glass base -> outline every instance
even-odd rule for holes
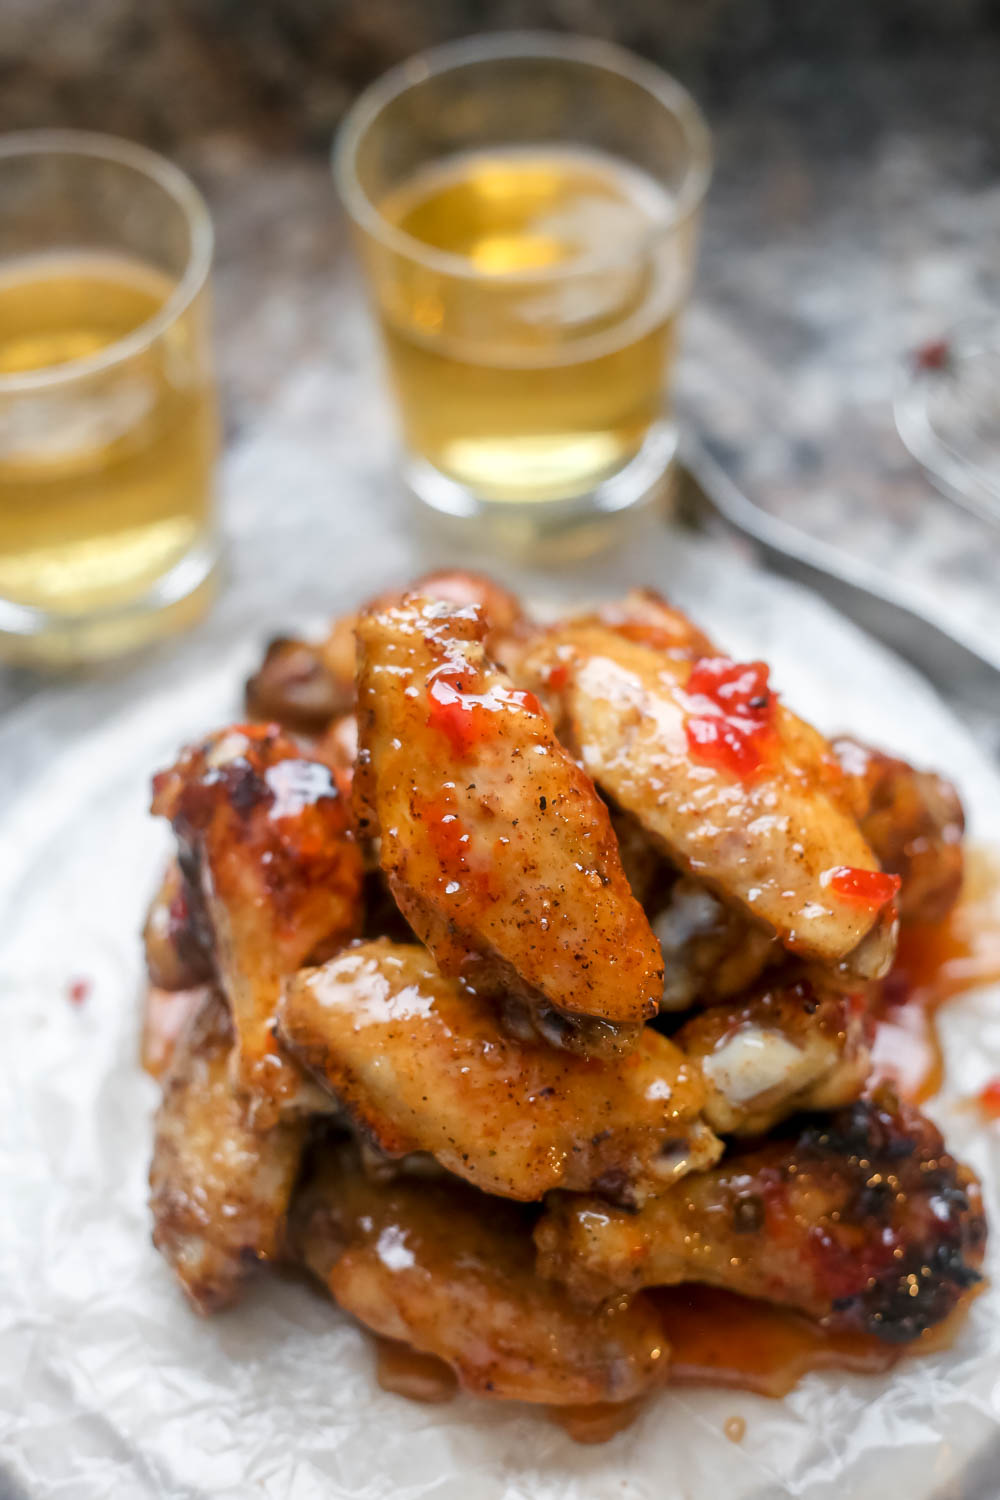
[[[104,661],[139,649],[194,625],[207,611],[217,592],[219,564],[218,541],[212,536],[193,549],[138,599],[109,611],[73,615],[59,614],[0,599],[0,661],[10,665],[58,670]]]
[[[470,526],[508,553],[537,559],[546,552],[557,552],[563,559],[587,556],[611,544],[620,533],[625,518],[644,510],[659,498],[677,451],[677,428],[665,420],[652,426],[636,455],[621,469],[589,490],[567,499],[543,500],[485,498],[440,471],[418,455],[406,453],[402,465],[403,478],[414,496],[441,517]]]

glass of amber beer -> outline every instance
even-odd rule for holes
[[[413,58],[380,79],[359,98],[343,125],[334,148],[334,174],[354,226],[401,416],[405,475],[412,489],[432,507],[451,514],[519,517],[540,532],[574,518],[626,509],[644,498],[668,465],[676,444],[669,400],[679,315],[691,282],[699,210],[710,176],[710,135],[697,107],[684,88],[656,68],[613,46],[584,38],[508,33],[451,44]]]
[[[66,664],[103,657],[137,646],[194,618],[211,596],[216,565],[213,489],[217,423],[208,328],[207,285],[212,255],[212,228],[203,200],[184,173],[153,153],[126,142],[80,132],[38,131],[0,137],[0,655],[9,660]]]

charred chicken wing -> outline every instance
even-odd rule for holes
[[[933,1123],[884,1099],[862,1101],[827,1120],[808,1123],[796,1138],[775,1141],[733,1156],[714,1169],[693,1176],[631,1216],[596,1199],[559,1195],[536,1229],[542,1275],[563,1278],[578,1294],[596,1296],[688,1281],[703,1282],[798,1309],[834,1327],[865,1330],[893,1342],[907,1342],[946,1317],[969,1287],[979,1281],[985,1234],[980,1193],[972,1174],[949,1156]]]

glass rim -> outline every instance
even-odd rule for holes
[[[704,198],[712,173],[711,133],[703,113],[691,93],[672,75],[621,46],[597,38],[539,30],[520,30],[469,37],[418,52],[381,75],[357,97],[341,123],[332,142],[330,162],[334,181],[351,220],[385,246],[414,262],[456,278],[498,284],[561,282],[579,274],[592,274],[599,262],[589,259],[566,265],[488,275],[461,255],[431,247],[389,222],[362,186],[355,167],[360,142],[385,108],[409,89],[436,76],[488,60],[544,58],[591,65],[624,78],[637,85],[678,120],[691,156],[669,217],[650,227],[649,240],[675,232],[696,212]]]
[[[0,134],[0,170],[9,158],[40,156],[77,156],[91,160],[101,160],[132,168],[157,185],[182,212],[190,230],[190,247],[183,273],[162,305],[137,327],[93,354],[81,358],[14,374],[0,374],[0,395],[64,384],[102,372],[141,353],[183,315],[207,282],[213,256],[214,233],[210,214],[202,194],[185,172],[164,156],[140,144],[108,134],[71,129],[45,128]]]

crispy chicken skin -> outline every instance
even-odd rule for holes
[[[786,948],[829,965],[847,960],[852,971],[866,978],[884,974],[894,953],[895,929],[891,905],[874,906],[840,896],[829,881],[837,869],[879,871],[878,861],[860,832],[843,789],[844,775],[823,736],[778,703],[774,705],[771,740],[758,772],[747,779],[694,757],[685,729],[700,702],[684,692],[693,667],[690,659],[631,640],[604,624],[572,623],[552,629],[521,661],[520,672],[553,706],[558,730],[602,790],[641,822],[675,863],[775,933]]]
[[[652,588],[633,588],[620,600],[605,602],[591,616],[583,618],[610,628],[623,637],[666,653],[680,661],[692,661],[715,653],[712,643],[690,619]]]
[[[188,1299],[199,1312],[210,1313],[232,1303],[255,1262],[274,1259],[281,1249],[287,1208],[298,1171],[306,1127],[303,1121],[285,1123],[261,1135],[248,1126],[231,1084],[229,1062],[234,1037],[228,1009],[221,995],[211,993],[182,1036],[165,1079],[163,1099],[157,1115],[150,1180],[154,1243],[173,1269]]]
[[[806,1124],[795,1139],[778,1140],[726,1158],[720,1166],[684,1181],[631,1216],[596,1199],[557,1194],[535,1231],[541,1274],[565,1280],[578,1295],[596,1297],[650,1286],[699,1281],[792,1307],[837,1328],[863,1330],[893,1342],[908,1342],[949,1315],[964,1291],[979,1280],[986,1231],[979,1189],[971,1173],[946,1154],[937,1127],[916,1112],[884,1098],[863,1100],[835,1116]]]
[[[359,758],[354,787],[359,828],[381,835],[381,862],[400,910],[446,974],[463,976],[474,988],[517,994],[529,1003],[591,1022],[584,1045],[593,1050],[635,1042],[640,1023],[655,1011],[663,985],[659,950],[641,908],[628,887],[606,808],[591,783],[559,743],[548,718],[532,695],[515,690],[483,650],[487,626],[481,609],[412,597],[397,607],[365,614],[359,623]]]
[[[796,1111],[837,1108],[850,1103],[861,1094],[870,1070],[868,997],[863,989],[848,994],[830,987],[822,975],[785,974],[730,1003],[714,1005],[689,1019],[676,1034],[675,1041],[691,1062],[699,1062],[708,1095],[702,1110],[714,1129],[724,1134],[761,1135]]]
[[[326,1149],[316,1179],[306,1188],[295,1208],[293,1238],[301,1258],[343,1308],[378,1333],[445,1360],[454,1370],[461,1386],[477,1395],[558,1405],[630,1401],[660,1382],[666,1372],[668,1353],[655,1309],[643,1296],[618,1298],[599,1312],[574,1304],[561,1286],[540,1280],[535,1272],[530,1217],[515,1205],[488,1197],[454,1180],[397,1179],[388,1185],[371,1182],[359,1169],[351,1148]]]
[[[246,1094],[253,1122],[264,1129],[285,1109],[321,1105],[322,1098],[314,1088],[302,1093],[302,1071],[279,1053],[272,1031],[281,980],[309,960],[320,961],[355,936],[361,925],[362,860],[349,826],[348,810],[326,765],[308,758],[275,726],[232,726],[185,750],[175,766],[155,777],[153,811],[170,819],[178,840],[182,870],[204,900],[212,927],[219,977],[233,1011],[239,1044],[234,1055],[236,1082]]]
[[[713,1164],[722,1145],[698,1117],[705,1093],[699,1073],[667,1038],[645,1028],[635,1051],[627,1057],[587,1060],[538,1041],[518,1041],[504,1034],[495,1005],[441,975],[424,948],[381,940],[346,950],[321,968],[301,971],[287,986],[279,1008],[279,1039],[336,1097],[353,1120],[389,1156],[423,1152],[485,1192],[531,1202],[557,1186],[602,1192],[633,1205],[664,1189],[685,1172]]]
[[[884,869],[899,876],[902,882],[897,904],[902,922],[937,922],[943,920],[958,899],[963,877],[963,850],[964,814],[957,791],[947,780],[933,773],[915,770],[910,764],[843,736],[832,744],[845,773],[858,787],[861,829]]]

